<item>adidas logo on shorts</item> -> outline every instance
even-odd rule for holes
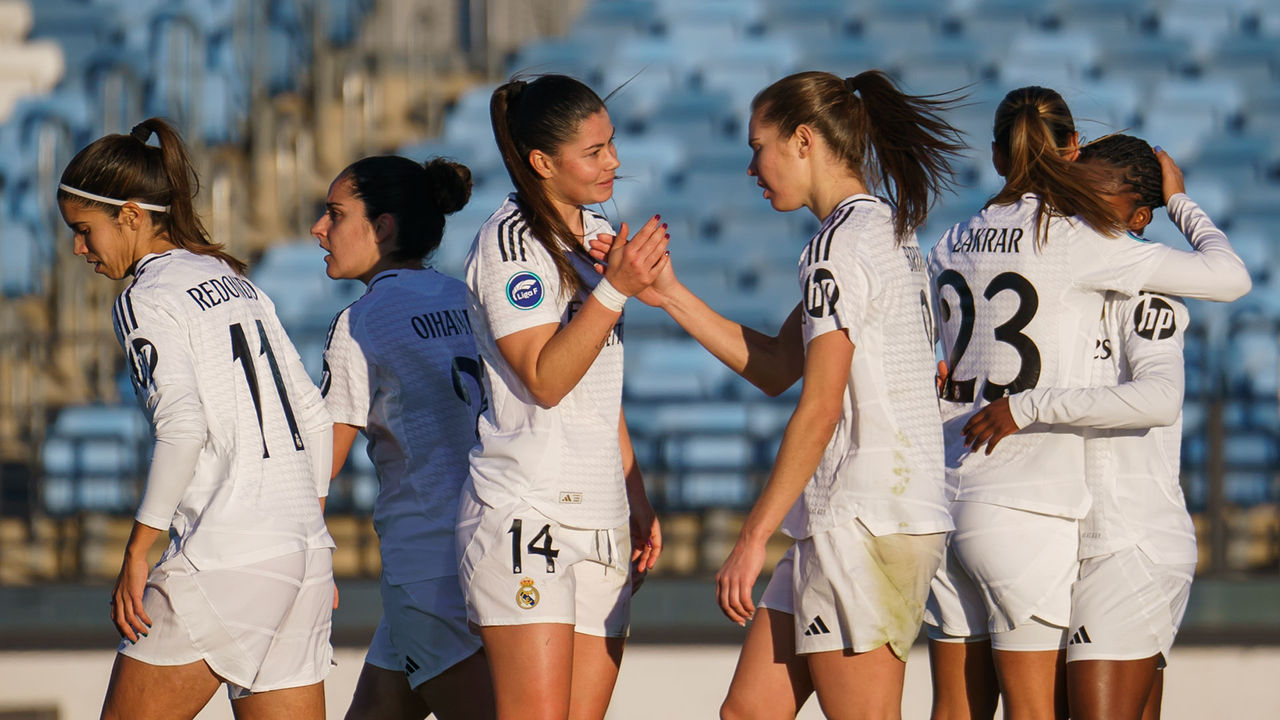
[[[831,632],[820,616],[815,616],[813,620],[803,634],[804,636],[809,637],[827,634]]]
[[[406,676],[411,676],[421,668],[413,659],[406,656],[405,671]]]
[[[1078,630],[1074,632],[1068,641],[1068,645],[1085,644],[1091,643],[1091,640],[1083,624]]]

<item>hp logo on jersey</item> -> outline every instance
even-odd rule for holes
[[[1135,310],[1134,319],[1134,325],[1137,333],[1142,337],[1148,340],[1160,340],[1167,339],[1173,336],[1177,330],[1175,312],[1170,303],[1160,297],[1148,295],[1144,296]]]
[[[506,293],[509,301],[514,307],[524,310],[528,310],[538,307],[543,300],[544,296],[543,286],[540,278],[534,273],[527,271],[520,271],[511,276],[506,286]]]
[[[804,294],[807,312],[809,316],[816,318],[833,315],[840,293],[834,276],[828,269],[820,267],[814,270],[806,279],[804,285]]]

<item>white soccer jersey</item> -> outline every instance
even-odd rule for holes
[[[128,359],[138,400],[149,416],[157,441],[192,440],[204,443],[191,476],[172,479],[186,485],[172,517],[157,517],[140,509],[138,521],[156,528],[173,528],[165,559],[180,551],[200,570],[247,564],[301,550],[332,547],[317,497],[327,494],[327,477],[321,487],[304,443],[310,436],[328,434],[331,421],[322,401],[276,317],[273,304],[262,291],[218,259],[179,250],[145,256],[136,266],[133,281],[116,302],[113,318],[116,332]]]
[[[364,295],[334,318],[325,350],[325,369],[321,388],[334,421],[360,427],[368,439],[368,454],[378,474],[380,490],[372,512],[381,547],[383,574],[388,582],[398,585],[457,573],[454,536],[460,488],[468,473],[468,454],[476,440],[476,419],[487,399],[467,308],[467,288],[462,282],[429,269],[395,269],[376,274]]]
[[[570,257],[585,287],[573,297],[563,295],[553,259],[531,232],[513,194],[482,225],[465,264],[472,322],[491,391],[491,404],[479,420],[480,445],[471,452],[471,474],[477,495],[488,505],[499,507],[519,498],[563,525],[580,528],[612,529],[629,517],[618,437],[623,369],[623,322],[621,316],[599,354],[580,382],[555,407],[541,408],[497,348],[497,339],[534,326],[568,323],[601,277],[584,251]],[[604,217],[585,210],[583,218],[586,237],[615,232]]]
[[[934,381],[935,374],[928,283],[923,257],[914,234],[899,248],[895,243],[892,211],[888,203],[867,195],[854,195],[838,204],[806,246],[798,262],[803,307],[802,328],[806,349],[814,337],[844,329],[855,347],[843,401],[843,413],[818,467],[782,527],[786,533],[799,539],[829,530],[856,516],[873,534],[945,532],[953,527],[945,499],[941,421]]]
[[[1111,553],[1137,545],[1156,563],[1195,563],[1196,555],[1195,533],[1179,483],[1182,399],[1184,387],[1183,346],[1189,316],[1183,303],[1171,297],[1144,293],[1132,298],[1108,292],[1101,332],[1094,355],[1094,381],[1102,387],[1083,389],[1038,389],[1010,397],[1014,419],[1021,425],[1033,422],[1070,425],[1086,428],[1087,480],[1093,504],[1080,524],[1080,557],[1087,558]],[[1170,425],[1161,425],[1173,410],[1177,419]]]
[[[950,371],[943,397],[948,489],[953,499],[985,502],[1036,512],[1078,518],[1088,510],[1082,430],[1037,422],[1003,441],[993,454],[967,452],[961,430],[972,414],[995,398],[1044,387],[1082,387],[1092,385],[1091,361],[1105,290],[1132,295],[1143,287],[1213,300],[1232,300],[1248,289],[1248,272],[1223,235],[1184,194],[1169,200],[1169,214],[1193,242],[1196,253],[1178,252],[1166,246],[1099,234],[1076,218],[1049,218],[1049,242],[1039,250],[1034,241],[1034,215],[1040,200],[1030,193],[1013,204],[991,206],[947,231],[929,256],[929,268],[934,283],[941,340]]]

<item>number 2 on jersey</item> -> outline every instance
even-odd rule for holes
[[[552,539],[549,524],[544,524],[540,531],[530,540],[525,549],[530,554],[536,554],[544,556],[546,563],[546,573],[551,574],[555,573],[555,559],[559,554],[560,550],[552,548]],[[513,575],[523,573],[521,549],[522,519],[515,518],[508,532],[512,535],[512,569]]]
[[[240,362],[253,402],[263,443],[263,458],[270,458],[265,432],[262,405],[255,361],[242,325],[236,322],[229,327],[233,362]],[[273,379],[292,438],[295,450],[304,450],[304,445],[281,374],[275,354],[271,347],[261,320],[256,320],[256,327],[258,332],[260,349],[258,354],[266,356]]]
[[[1012,272],[997,274],[982,293],[985,300],[991,300],[1002,291],[1011,290],[1017,295],[1019,302],[1017,310],[1007,321],[993,329],[994,340],[1013,346],[1020,358],[1019,369],[1013,381],[1007,384],[994,383],[988,378],[984,379],[982,397],[989,402],[1036,386],[1041,373],[1041,355],[1033,340],[1021,332],[1029,325],[1038,310],[1038,295],[1033,285],[1022,275]],[[960,322],[954,346],[947,360],[950,374],[943,386],[943,400],[967,403],[973,402],[977,378],[957,379],[957,369],[971,341],[975,323],[976,309],[974,296],[963,276],[957,271],[949,269],[937,275],[936,284],[939,294],[939,307],[943,322],[949,322],[952,315],[951,307],[941,296],[943,287],[951,287],[957,294],[959,301]]]

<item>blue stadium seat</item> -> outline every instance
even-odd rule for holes
[[[40,280],[47,265],[42,246],[27,224],[19,222],[7,222],[0,226],[0,256],[3,260],[0,264],[0,291],[6,296],[18,296],[36,292],[41,288]]]
[[[756,496],[756,483],[741,472],[709,472],[701,471],[685,473],[679,476],[679,482],[665,484],[663,498],[666,509],[739,508],[748,507]]]
[[[1118,41],[1101,46],[1099,65],[1103,77],[1125,78],[1145,86],[1158,82],[1184,66],[1188,61],[1185,43],[1172,38],[1146,34],[1135,34]]]
[[[821,45],[833,40],[843,33],[848,20],[850,4],[844,0],[770,0],[765,6],[761,24],[765,33],[787,36],[803,44]]]

